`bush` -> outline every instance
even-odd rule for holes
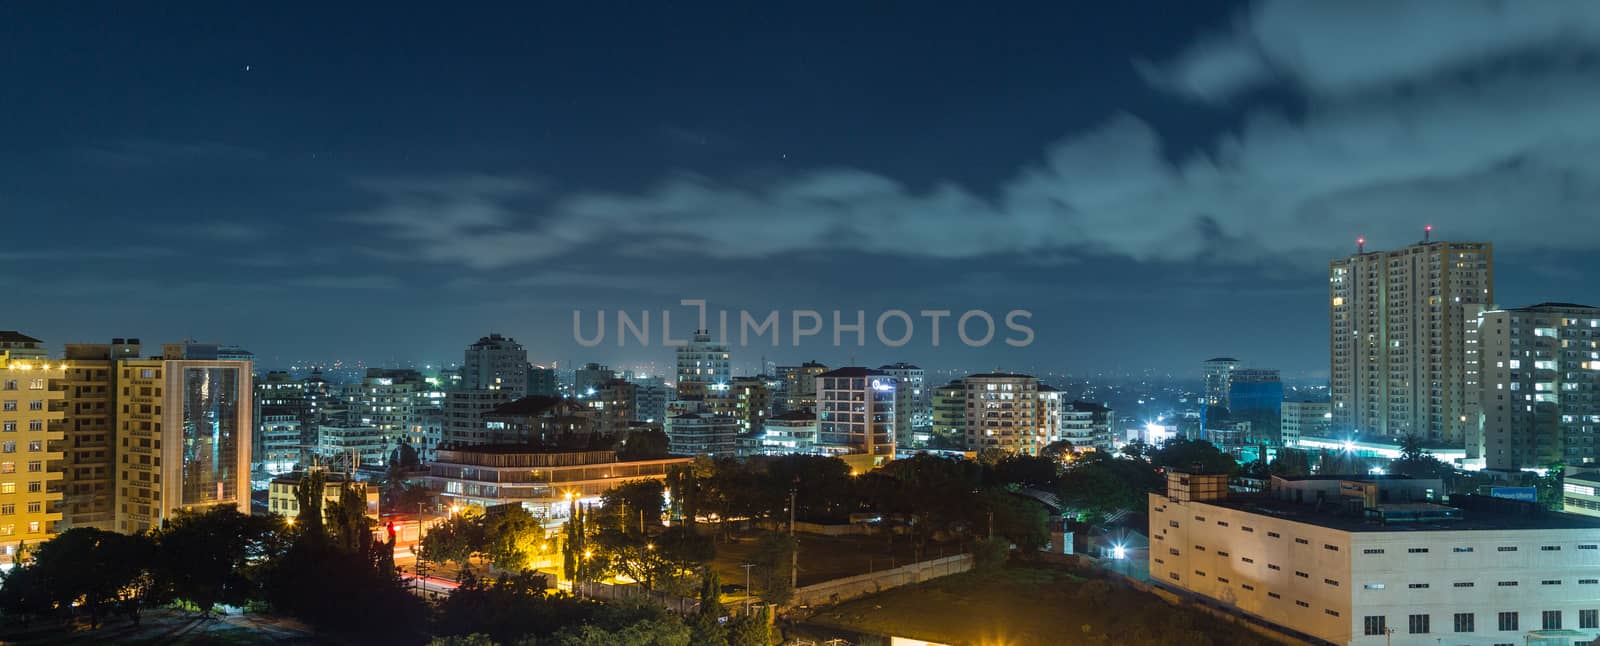
[[[1005,564],[1010,552],[1010,543],[1002,538],[980,540],[976,543],[973,550],[974,560],[974,569],[980,571],[991,571],[999,568]]]

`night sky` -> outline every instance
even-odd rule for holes
[[[1494,241],[1500,303],[1600,302],[1600,222],[1600,3],[1421,2],[1237,3],[522,3],[513,7],[459,3],[4,3],[0,9],[0,324],[59,344],[137,335],[152,343],[189,337],[250,347],[267,367],[305,360],[458,361],[462,347],[491,330],[518,337],[536,362],[666,363],[663,347],[581,347],[572,339],[572,311],[673,309],[675,326],[691,318],[678,299],[706,298],[714,309],[868,311],[868,346],[833,349],[829,332],[801,346],[735,348],[737,372],[752,370],[758,358],[1044,371],[1197,373],[1202,358],[1225,354],[1301,377],[1327,373],[1326,262],[1365,235],[1370,250],[1409,245],[1431,223],[1436,238]],[[871,318],[886,309],[1032,310],[1033,346],[968,349],[949,341],[932,349],[925,325],[905,348],[885,348],[871,338]]]

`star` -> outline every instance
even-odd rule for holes
[[[252,67],[253,66],[246,64],[243,69],[247,72],[251,71]]]

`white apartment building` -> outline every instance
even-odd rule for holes
[[[1169,473],[1167,494],[1150,494],[1150,577],[1156,584],[1194,595],[1322,642],[1360,646],[1489,646],[1535,644],[1588,645],[1600,634],[1600,519],[1529,509],[1530,503],[1468,496],[1448,507],[1433,500],[1440,481],[1360,476],[1286,479],[1274,477],[1268,494],[1230,497],[1225,477]]]
[[[486,507],[512,503],[520,504],[536,517],[550,521],[565,519],[574,503],[597,504],[602,493],[625,482],[644,479],[664,480],[668,469],[690,465],[692,458],[679,457],[645,460],[620,460],[614,451],[582,451],[542,450],[523,445],[482,445],[439,450],[424,481],[428,489],[438,493],[440,502],[449,508],[464,505]]]
[[[1386,252],[1364,252],[1329,262],[1331,388],[1333,432],[1338,433],[1358,432],[1393,436],[1418,435],[1431,441],[1464,442],[1469,420],[1476,416],[1467,392],[1468,344],[1465,322],[1476,314],[1478,306],[1493,302],[1493,255],[1490,243],[1425,242]]]
[[[675,354],[676,372],[676,396],[681,399],[703,398],[716,387],[726,387],[730,380],[730,356],[727,345],[712,343],[709,330],[697,330],[689,342],[676,348]]]
[[[816,415],[811,410],[796,410],[769,417],[764,420],[764,433],[760,439],[761,453],[771,455],[814,452],[816,445],[817,423]]]
[[[1576,466],[1595,464],[1600,455],[1596,432],[1600,425],[1600,308],[1564,303],[1544,303],[1527,307],[1484,311],[1477,324],[1482,434],[1468,433],[1469,456],[1477,448],[1489,469],[1513,469],[1544,466],[1557,461]]]
[[[1062,404],[1060,431],[1060,439],[1071,442],[1075,451],[1095,450],[1100,451],[1111,451],[1116,447],[1112,430],[1113,411],[1108,407],[1097,403],[1082,401],[1073,401]]]
[[[970,375],[964,378],[966,401],[966,442],[968,451],[981,451],[993,449],[1035,456],[1048,442],[1042,431],[1038,415],[1038,379],[1029,375],[999,372]]]
[[[731,456],[735,454],[740,427],[738,420],[727,416],[697,413],[684,413],[667,418],[664,430],[669,439],[669,452],[675,455],[707,455],[715,457]]]

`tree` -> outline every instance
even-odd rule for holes
[[[593,625],[572,626],[563,629],[550,638],[549,643],[559,646],[688,646],[693,643],[691,629],[677,618],[668,616],[660,619],[648,619],[614,629]]]
[[[729,646],[726,633],[720,619],[728,615],[720,600],[721,594],[720,579],[713,568],[706,568],[702,581],[699,608],[690,625],[692,642],[698,646]]]
[[[758,610],[738,616],[729,621],[726,628],[728,646],[772,646],[779,643],[773,626],[770,606],[765,606]]]
[[[0,614],[9,622],[15,622],[27,627],[32,621],[54,614],[56,607],[49,589],[50,575],[34,563],[13,567],[9,572],[0,572]]]
[[[794,594],[792,570],[795,540],[787,534],[768,532],[760,538],[752,561],[757,567],[759,575],[755,583],[762,599],[771,603],[781,605],[787,604]]]
[[[660,458],[669,455],[670,441],[666,433],[659,429],[651,428],[630,430],[618,454],[622,459],[643,459]]]
[[[544,551],[550,540],[541,522],[522,507],[518,506],[486,516],[486,546],[484,551],[487,557],[495,567],[512,572],[519,572],[532,568],[535,555]]]
[[[1116,458],[1096,453],[1081,459],[1063,473],[1058,488],[1059,501],[1066,507],[1075,509],[1085,516],[1095,519],[1103,518],[1124,510],[1141,509],[1146,503],[1146,494],[1159,489],[1163,483],[1148,463],[1136,459]]]
[[[657,480],[634,480],[624,482],[602,493],[601,513],[605,516],[599,521],[601,525],[612,525],[625,532],[638,533],[660,526],[665,507],[664,484]]]
[[[1019,455],[1007,455],[988,469],[988,480],[997,484],[1044,488],[1052,487],[1058,479],[1059,460],[1041,456]]]
[[[1303,450],[1286,449],[1279,449],[1276,457],[1269,466],[1269,474],[1281,476],[1305,476],[1311,474],[1311,461],[1309,453]]]
[[[518,575],[506,575],[491,581],[474,580],[464,584],[439,604],[435,633],[460,634],[482,633],[502,643],[512,643],[527,636],[543,638],[567,626],[594,623],[604,607],[597,602],[579,599],[565,594],[546,595],[547,582],[543,576],[526,573]]]
[[[1563,463],[1555,462],[1547,465],[1545,475],[1538,477],[1535,481],[1536,494],[1539,504],[1548,510],[1561,511],[1564,506],[1563,481],[1565,468]]]
[[[430,529],[421,542],[421,554],[426,560],[436,562],[453,562],[464,568],[469,567],[471,558],[486,552],[488,548],[487,526],[482,511],[474,507],[468,507]]]
[[[1423,448],[1418,436],[1411,434],[1403,438],[1400,448],[1400,457],[1390,464],[1391,473],[1419,478],[1443,478],[1454,469]]]
[[[1198,467],[1201,473],[1234,475],[1238,470],[1237,461],[1231,456],[1221,451],[1209,441],[1175,438],[1167,442],[1150,454],[1151,462],[1158,466],[1184,471],[1191,471]]]
[[[1048,444],[1040,450],[1040,456],[1049,460],[1054,463],[1058,464],[1069,461],[1074,452],[1074,445],[1069,440],[1058,440]]]
[[[298,512],[294,524],[303,532],[313,534],[321,534],[324,520],[323,503],[325,494],[326,474],[320,470],[312,470],[305,474],[295,488],[294,493],[298,506]]]
[[[339,500],[326,509],[327,528],[334,542],[346,550],[353,551],[360,549],[371,537],[375,522],[367,513],[367,500],[348,480],[341,483]]]
[[[281,543],[277,532],[281,526],[276,519],[242,515],[232,506],[220,505],[204,511],[180,513],[154,533],[155,548],[154,571],[158,586],[173,597],[193,604],[206,616],[216,604],[242,605],[255,595],[255,582],[251,579],[259,566],[267,562]]]
[[[1047,545],[1050,539],[1047,523],[1048,514],[1042,504],[1037,501],[1001,490],[989,489],[984,492],[982,499],[983,506],[992,516],[996,535],[1004,538],[1015,544],[1018,550],[1027,553],[1035,552]]]
[[[4,579],[7,615],[16,615],[24,619],[77,605],[88,611],[91,627],[98,627],[107,611],[121,610],[137,622],[138,608],[149,588],[149,577],[146,569],[152,559],[154,547],[146,535],[129,535],[89,528],[74,528],[40,545],[34,550],[32,563],[16,569]]]

